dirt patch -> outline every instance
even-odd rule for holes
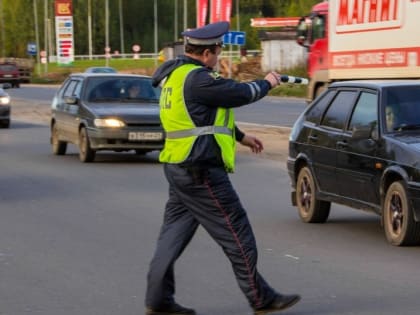
[[[13,120],[18,120],[32,123],[41,124],[48,124],[51,116],[51,110],[50,103],[41,102],[33,101],[28,102],[27,100],[23,100],[14,98],[11,108],[11,119],[13,124]]]
[[[258,156],[269,159],[273,160],[277,160],[285,162],[287,160],[288,152],[288,141],[290,130],[290,128],[282,127],[277,127],[261,125],[257,125],[244,123],[238,123],[238,127],[247,134],[254,135],[262,141],[264,146],[264,150]],[[237,147],[237,152],[243,154],[253,154],[248,148],[238,144]]]
[[[259,157],[268,159],[281,161],[285,162],[288,154],[288,140],[290,128],[269,126],[245,123],[238,122],[238,127],[244,132],[248,134],[253,135],[260,139],[263,143],[264,149],[262,153],[258,154]],[[35,101],[30,101],[19,99],[13,99],[12,110],[12,125],[14,120],[18,120],[32,123],[48,125],[51,117],[51,110],[50,103]],[[237,149],[238,154],[253,154],[248,148],[238,144]]]

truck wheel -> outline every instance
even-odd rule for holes
[[[54,155],[65,155],[67,147],[67,142],[59,140],[59,136],[57,126],[56,128],[56,124],[54,124],[51,131],[51,139],[52,151]]]
[[[390,185],[386,193],[382,214],[383,214],[384,229],[386,237],[389,243],[393,245],[400,246],[417,245],[420,240],[420,222],[415,222],[412,209],[408,201],[405,187],[402,181],[396,181]]]
[[[80,129],[79,138],[79,157],[80,161],[86,163],[91,162],[94,160],[96,152],[95,151],[91,149],[90,144],[90,140],[89,140],[86,128],[82,128]]]
[[[316,200],[316,187],[313,175],[308,167],[303,167],[299,172],[296,185],[296,199],[299,215],[302,220],[307,223],[324,223],[328,218],[330,211],[331,203],[326,201]]]

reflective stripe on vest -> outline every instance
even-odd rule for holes
[[[166,133],[165,144],[164,148],[161,152],[159,158],[160,162],[173,163],[180,163],[186,160],[190,153],[195,141],[199,136],[213,134],[221,150],[223,160],[225,167],[228,172],[233,172],[234,168],[235,154],[234,115],[233,110],[224,108],[218,108],[214,125],[198,127],[194,124],[189,114],[185,104],[183,92],[185,81],[189,73],[194,70],[201,67],[196,65],[188,64],[175,69],[165,83],[162,92],[160,100],[160,111],[161,121]]]
[[[212,134],[221,134],[232,135],[232,130],[226,127],[210,126],[204,126],[202,127],[198,127],[191,129],[187,130],[183,130],[168,132],[166,133],[166,137],[170,139],[175,139],[187,137],[192,136],[198,136]]]

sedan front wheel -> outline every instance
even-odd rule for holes
[[[331,202],[318,200],[316,197],[316,187],[314,178],[309,168],[308,167],[304,167],[299,171],[296,186],[296,199],[299,215],[304,222],[309,223],[324,223],[328,218],[330,211]]]
[[[56,124],[54,124],[51,131],[51,139],[52,151],[54,155],[65,155],[67,147],[67,142],[59,140],[59,136],[58,131]]]
[[[94,160],[96,152],[95,150],[91,149],[90,142],[86,128],[85,129],[84,127],[80,129],[79,136],[79,157],[80,161],[86,163],[91,162]]]
[[[415,222],[413,212],[409,204],[407,197],[406,190],[402,181],[396,181],[390,185],[386,193],[383,209],[383,218],[385,234],[388,241],[393,245],[400,246],[415,245],[419,243],[420,239],[420,222]]]

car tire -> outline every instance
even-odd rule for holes
[[[323,201],[316,199],[317,188],[316,187],[314,177],[312,173],[308,167],[304,167],[300,169],[298,174],[296,186],[296,202],[298,209],[299,215],[302,220],[307,223],[324,223],[328,218],[330,211],[331,203],[327,201]]]
[[[138,155],[145,155],[148,151],[149,150],[135,149],[135,154]]]
[[[81,128],[79,134],[79,158],[81,162],[86,163],[91,162],[94,160],[96,152],[90,148],[90,142],[86,128]]]
[[[0,124],[0,128],[9,128],[10,126],[10,120],[3,120],[5,121],[1,121]]]
[[[407,195],[404,183],[401,181],[396,181],[390,185],[386,193],[383,208],[383,219],[385,235],[389,243],[396,246],[406,246],[419,244],[420,240],[420,222],[416,222],[414,219],[414,215],[411,207],[408,202]]]
[[[67,146],[67,142],[59,140],[58,130],[56,125],[55,123],[52,127],[51,132],[51,139],[52,151],[54,155],[64,155],[66,154]]]

